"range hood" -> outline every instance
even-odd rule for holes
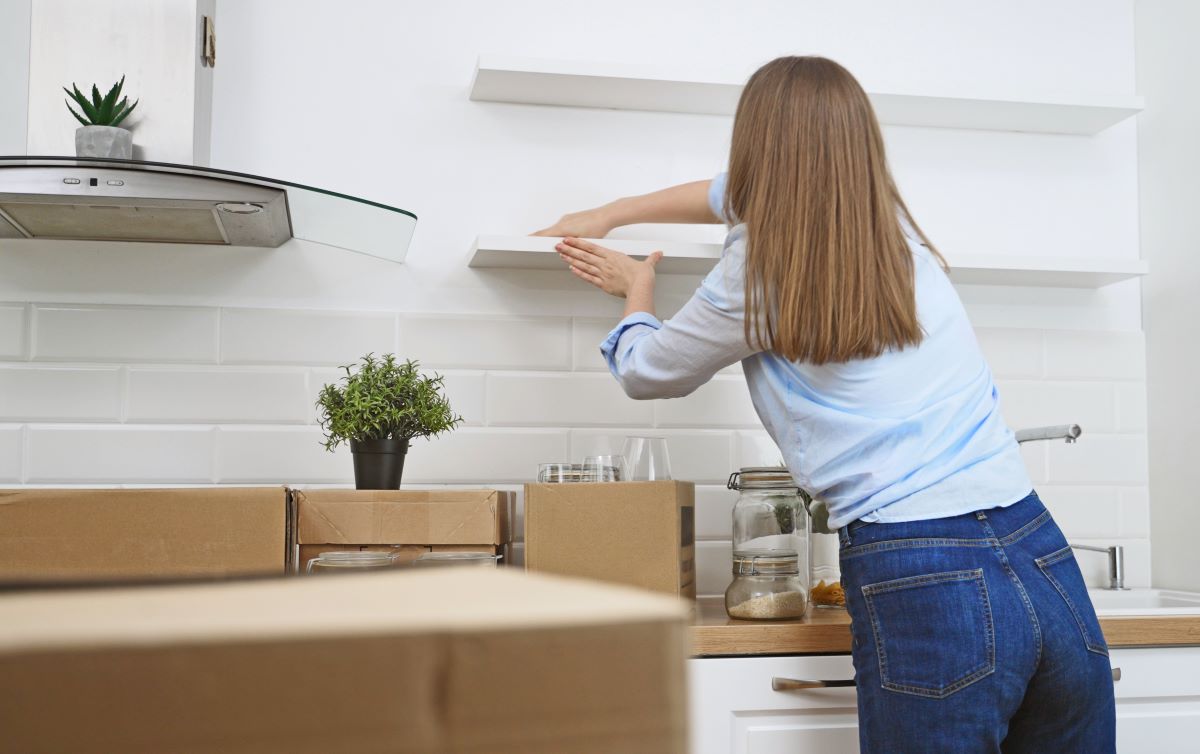
[[[119,243],[165,243],[213,246],[276,248],[296,239],[363,253],[397,262],[405,257],[417,217],[411,212],[358,198],[288,182],[209,168],[152,162],[64,157],[0,157],[0,253],[5,242],[84,241]]]

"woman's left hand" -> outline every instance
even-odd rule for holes
[[[645,261],[638,261],[623,253],[578,238],[568,237],[556,245],[556,250],[575,275],[611,295],[624,298],[636,287],[648,283],[652,286],[655,275],[655,267],[663,255],[661,251],[653,252]]]

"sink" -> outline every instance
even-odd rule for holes
[[[1133,589],[1118,591],[1103,589],[1089,589],[1088,591],[1098,616],[1149,615],[1200,615],[1200,593],[1157,589]]]

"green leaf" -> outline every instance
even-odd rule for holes
[[[122,101],[118,113],[111,123],[114,127],[119,126],[134,109],[140,100],[136,101],[131,105],[126,108],[125,105],[127,98]]]
[[[123,75],[121,80],[115,84],[104,97],[99,108],[99,112],[101,119],[110,124],[112,123],[115,115],[114,109],[120,96],[120,94],[125,78]]]
[[[79,106],[82,113],[89,121],[89,125],[98,125],[97,118],[97,112],[85,95],[84,95],[73,82],[71,92],[68,92]]]
[[[92,101],[98,113],[99,113],[102,103],[102,99],[96,84],[93,84],[92,89]]]
[[[84,126],[88,126],[92,125],[75,111],[70,105],[70,103],[64,100],[69,110],[74,117]]]

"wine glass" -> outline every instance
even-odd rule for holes
[[[631,436],[625,439],[623,452],[628,472],[628,479],[636,481],[671,480],[671,473],[666,438],[661,437]]]

